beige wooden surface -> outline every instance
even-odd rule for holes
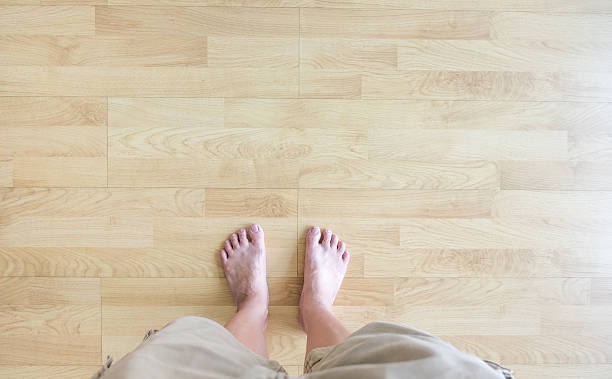
[[[335,309],[351,331],[374,319],[411,324],[449,340],[459,348],[514,368],[519,378],[608,378],[612,369],[612,23],[612,2],[605,0],[333,0],[0,0],[0,378],[81,378],[93,373],[108,353],[118,358],[136,346],[149,328],[158,328],[180,315],[198,314],[224,323],[234,311],[217,253],[230,232],[256,221],[266,230],[271,301],[268,343],[271,354],[293,374],[300,374],[306,340],[297,323],[297,307],[302,280],[305,230],[315,224],[335,230],[348,245],[353,257]]]

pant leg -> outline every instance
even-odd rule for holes
[[[329,378],[344,379],[363,377],[371,378],[440,379],[505,379],[504,373],[499,369],[472,355],[459,351],[450,344],[419,330],[391,323],[375,322],[367,325],[351,335],[337,346],[314,349],[307,358],[306,367],[309,379]]]
[[[243,345],[226,329],[216,322],[202,317],[188,316],[175,320],[150,337],[133,351],[104,371],[100,377],[104,379],[176,378],[187,379],[249,378],[286,378],[286,371],[275,361],[269,360],[255,353]]]

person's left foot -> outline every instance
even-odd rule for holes
[[[258,307],[267,314],[267,308],[269,299],[267,282],[266,281],[266,256],[263,230],[258,224],[254,224],[249,228],[248,237],[246,230],[242,229],[231,235],[230,240],[226,240],[224,249],[221,252],[221,259],[223,263],[225,275],[228,281],[232,294],[234,300],[239,310],[246,306]]]

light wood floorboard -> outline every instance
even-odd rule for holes
[[[607,379],[612,368],[612,232],[612,2],[605,0],[86,0],[0,0],[0,378],[79,378],[91,376],[109,353],[119,359],[140,343],[144,334],[181,316],[200,315],[224,323],[235,311],[219,257],[224,240],[236,229],[258,222],[266,232],[270,317],[266,338],[271,356],[294,375],[301,374],[306,338],[296,319],[303,280],[306,230],[314,224],[334,230],[348,246],[352,259],[334,310],[352,332],[375,319],[403,323],[428,331],[469,352],[513,368],[519,378]]]

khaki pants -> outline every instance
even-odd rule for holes
[[[310,379],[329,378],[345,379],[362,378],[419,378],[446,379],[471,378],[476,379],[493,378],[497,379],[512,378],[511,371],[458,350],[448,343],[421,331],[400,325],[382,322],[373,322],[360,329],[335,346],[314,349],[307,358],[305,377]],[[111,358],[92,378],[114,379],[151,378],[203,379],[222,378],[288,378],[289,376],[278,362],[265,359],[248,349],[237,340],[220,324],[205,318],[189,316],[177,319],[158,332],[148,334],[142,344],[114,365]]]

